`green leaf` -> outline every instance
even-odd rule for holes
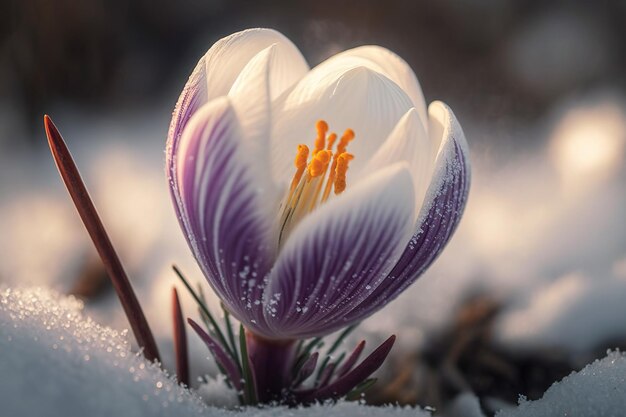
[[[243,372],[244,382],[244,394],[246,401],[247,405],[254,405],[258,403],[256,392],[256,388],[254,385],[254,380],[250,366],[244,327],[240,324],[239,336],[240,344],[241,360]]]
[[[369,389],[377,382],[377,378],[369,378],[362,382],[346,395],[346,401],[356,401],[361,399],[363,393]]]
[[[237,347],[231,321],[230,318],[230,314],[223,303],[224,302],[219,302],[224,314],[225,325],[229,341],[231,345],[233,351],[235,352],[237,351]],[[240,373],[242,370],[240,361],[236,360],[236,362],[239,367]]]
[[[321,348],[324,344],[323,340],[321,337],[317,337],[312,339],[305,345],[303,352],[307,354],[310,353],[313,348]]]
[[[323,373],[331,358],[330,356],[326,356],[322,362],[316,376],[315,385],[316,386],[319,384],[321,377]]]
[[[360,323],[357,323],[347,327],[337,338],[333,344],[330,348],[327,353],[329,356],[333,354],[337,349],[343,341]]]

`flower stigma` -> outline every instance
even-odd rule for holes
[[[355,157],[346,151],[349,143],[356,137],[353,129],[347,129],[342,136],[333,155],[333,148],[337,138],[337,134],[331,133],[327,135],[329,128],[327,123],[323,120],[319,120],[316,124],[317,134],[312,153],[306,144],[298,144],[294,163],[296,170],[287,194],[281,205],[280,228],[278,242],[279,247],[294,227],[302,218],[328,199],[332,190],[337,195],[341,194],[346,188],[346,175],[349,163]]]

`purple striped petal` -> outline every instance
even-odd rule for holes
[[[393,266],[410,234],[413,219],[414,207],[413,187],[410,173],[406,164],[400,163],[380,171],[309,215],[296,228],[285,244],[275,265],[265,297],[267,301],[266,318],[275,338],[302,338],[329,333],[350,324],[342,319],[342,315],[350,311],[374,288],[377,281],[384,277]]]
[[[175,158],[175,174],[180,188],[172,190],[175,195],[174,201],[180,213],[179,221],[195,257],[212,287],[235,317],[253,331],[256,327],[255,318],[262,320],[261,296],[264,286],[264,279],[274,259],[273,250],[270,244],[271,220],[263,209],[263,194],[251,168],[254,161],[245,149],[245,143],[241,141],[241,130],[235,113],[227,98],[219,98],[201,108],[189,121],[182,134]]]
[[[168,133],[166,148],[167,167],[171,166],[170,160],[175,153],[181,135],[184,128],[191,117],[197,110],[207,102],[207,92],[206,83],[207,85],[205,66],[205,57],[202,57],[192,72],[175,106]]]
[[[175,156],[177,153],[178,145],[184,128],[194,113],[207,102],[205,62],[205,57],[202,57],[191,74],[184,88],[173,111],[173,116],[170,125],[166,145],[166,173],[170,186],[171,193],[173,199],[177,199],[179,186],[177,181]],[[174,204],[177,216],[181,215],[179,208],[180,204]]]
[[[242,71],[253,57],[263,50],[274,45],[277,57],[269,75],[272,81],[270,84],[272,97],[276,97],[306,74],[308,66],[302,55],[294,44],[282,34],[272,29],[256,28],[238,32],[221,39],[215,43],[199,61],[186,83],[175,107],[169,129],[166,147],[166,160],[167,174],[174,197],[178,188],[175,157],[182,132],[193,114],[206,103],[227,94]],[[181,215],[176,204],[177,215]]]
[[[461,218],[468,196],[470,181],[470,170],[467,146],[463,132],[452,111],[444,103],[436,102],[430,106],[431,120],[431,130],[439,131],[443,136],[440,153],[435,171],[435,179],[429,188],[426,199],[431,204],[425,204],[419,216],[417,229],[396,265],[382,284],[359,306],[347,315],[346,319],[351,322],[362,319],[372,314],[394,299],[420,276],[428,268],[441,252],[453,234]],[[432,114],[438,110],[444,115],[443,120],[437,121]]]

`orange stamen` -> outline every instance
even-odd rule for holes
[[[319,120],[316,124],[317,133],[317,137],[315,141],[314,146],[313,156],[314,156],[325,147],[326,134],[328,130],[328,124],[323,120]]]
[[[327,141],[327,145],[326,149],[328,150],[332,150],[332,148],[336,139],[337,139],[337,135],[334,133],[332,133],[328,136]]]
[[[348,143],[354,139],[355,135],[354,131],[351,129],[347,129],[342,136],[340,142],[337,147],[337,154],[341,154],[345,152],[347,147]]]
[[[298,183],[299,183],[306,168],[309,151],[309,149],[306,145],[300,144],[297,149],[297,153],[294,162],[296,168],[296,172],[292,180],[290,190],[290,194],[294,191]]]
[[[332,156],[332,152],[328,150],[321,150],[316,154],[314,155],[308,167],[308,173],[312,178],[317,177],[323,175],[326,171]]]
[[[354,156],[347,153],[346,149],[350,141],[354,139],[355,135],[353,129],[347,129],[342,136],[337,145],[337,151],[333,154],[333,149],[338,137],[336,133],[330,133],[327,137],[328,125],[323,119],[316,122],[317,135],[311,152],[307,146],[302,144],[298,145],[296,156],[294,160],[296,171],[292,180],[289,191],[281,205],[282,211],[279,220],[279,232],[278,243],[279,247],[297,223],[308,213],[313,210],[321,203],[327,200],[334,185],[335,194],[339,194],[346,189],[346,174],[348,167],[348,163]],[[307,162],[310,155],[311,159]]]
[[[352,141],[355,137],[355,132],[351,129],[347,129],[344,133],[337,147],[337,151],[333,160],[330,170],[329,178],[322,196],[322,202],[326,201],[330,195],[330,192],[335,182],[337,163],[339,157],[345,153],[348,143]],[[352,159],[353,155],[349,158]],[[345,188],[345,184],[344,184],[343,188]],[[344,190],[342,189],[340,192]]]
[[[343,152],[337,159],[337,163],[335,172],[334,191],[336,195],[337,195],[344,191],[346,187],[346,175],[348,168],[348,162],[355,157],[351,154]]]

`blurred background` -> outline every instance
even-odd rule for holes
[[[411,65],[420,80],[427,102],[440,98],[451,106],[462,125],[471,148],[473,183],[466,215],[451,244],[431,270],[393,304],[364,323],[359,335],[375,342],[392,330],[400,335],[395,361],[370,399],[374,402],[394,401],[450,408],[460,393],[474,392],[486,413],[516,402],[519,393],[537,399],[550,384],[613,348],[626,346],[626,1],[440,0],[436,2],[400,0],[373,1],[101,0],[0,0],[0,284],[49,286],[85,299],[89,315],[116,327],[127,326],[98,261],[49,157],[42,126],[43,113],[50,114],[64,134],[159,336],[166,357],[170,348],[169,287],[176,283],[169,265],[177,261],[194,281],[203,279],[186,248],[171,207],[163,171],[165,139],[171,112],[186,79],[200,57],[217,39],[247,27],[273,27],[298,44],[311,67],[344,48],[376,43],[395,51]],[[196,374],[213,370],[202,347],[192,344],[197,360]]]

